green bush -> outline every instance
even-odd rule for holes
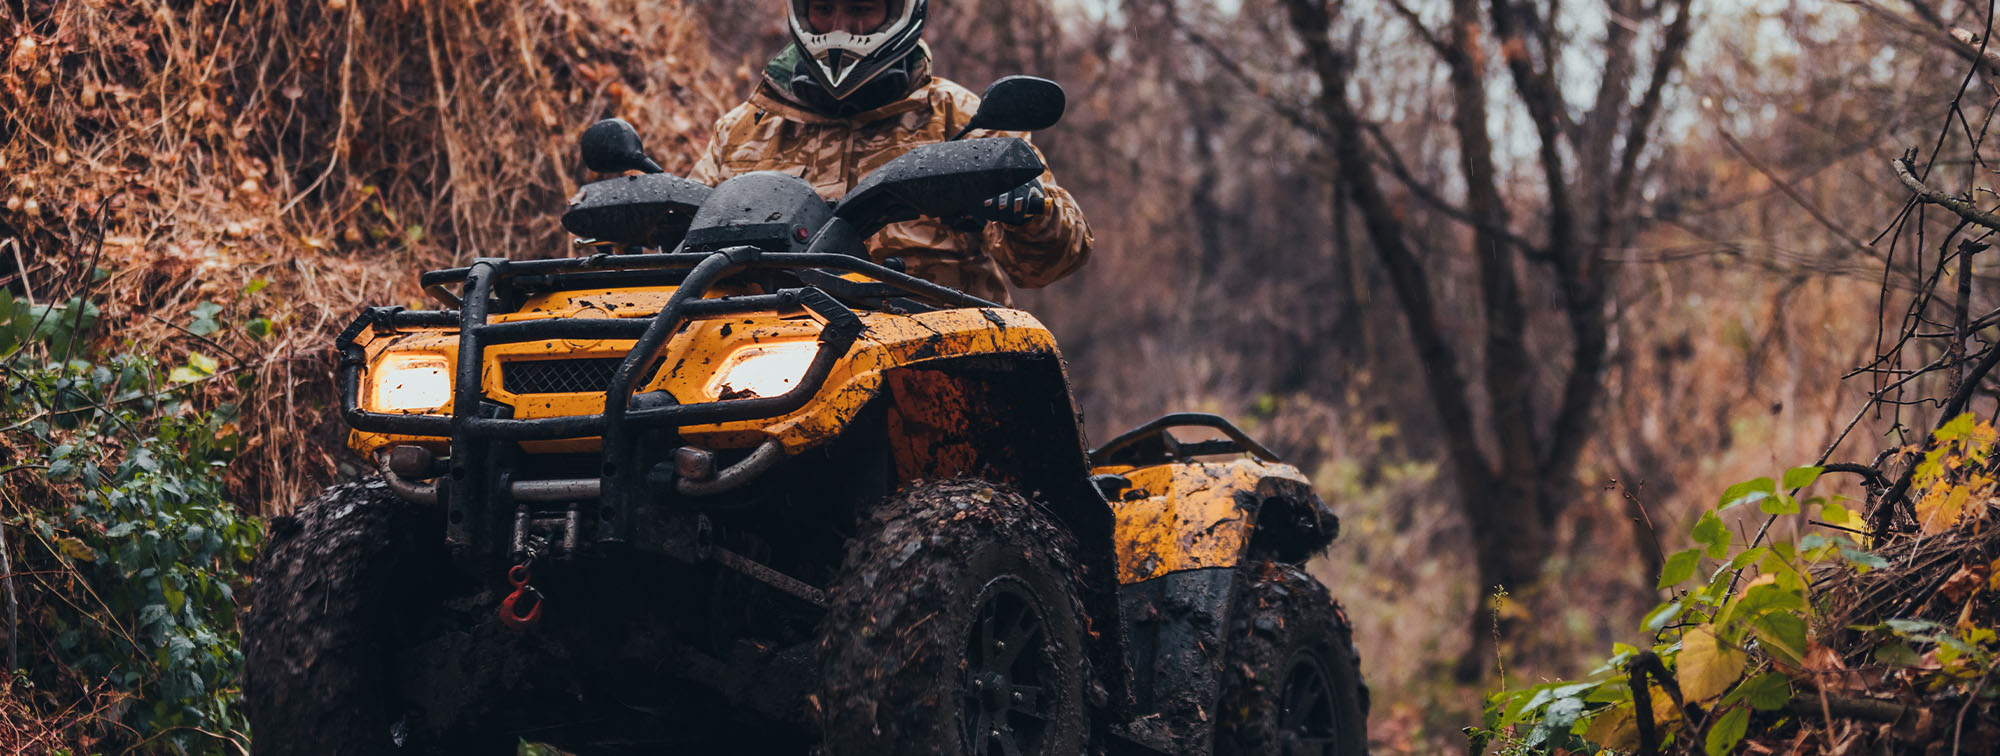
[[[24,627],[15,641],[42,645],[23,649],[19,682],[53,694],[51,701],[88,692],[110,693],[122,700],[82,727],[106,728],[113,742],[146,743],[144,750],[223,754],[248,741],[237,682],[241,666],[235,599],[262,532],[258,519],[241,516],[226,496],[223,469],[238,444],[231,405],[205,406],[200,391],[217,377],[214,361],[195,353],[185,365],[170,367],[138,354],[90,355],[81,338],[99,316],[95,307],[80,299],[55,307],[28,305],[0,290],[0,369],[7,379],[0,395],[0,428],[15,459],[5,470],[17,504],[6,522],[18,573],[35,575],[21,581]]]

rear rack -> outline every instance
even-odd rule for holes
[[[1223,417],[1206,413],[1173,413],[1161,417],[1117,436],[1102,446],[1089,452],[1090,463],[1095,467],[1120,464],[1139,466],[1179,461],[1198,456],[1221,454],[1248,453],[1266,461],[1275,463],[1282,461],[1276,454],[1254,440]],[[1221,432],[1227,438],[1192,442],[1180,442],[1167,431],[1179,427],[1203,427]]]
[[[693,425],[779,417],[809,403],[864,329],[860,317],[839,299],[885,301],[902,294],[905,302],[952,307],[998,307],[1002,306],[847,254],[767,252],[747,245],[706,253],[669,253],[519,261],[483,257],[467,267],[425,273],[419,280],[432,297],[456,310],[410,311],[397,307],[368,308],[339,337],[341,414],[352,428],[369,432],[450,438],[453,451],[440,497],[449,501],[454,531],[482,497],[507,498],[512,487],[489,463],[495,442],[600,437],[604,448],[599,501],[608,528],[600,529],[599,541],[623,541],[629,532],[633,498],[647,478],[638,449],[642,434]],[[749,312],[810,310],[826,322],[819,336],[819,350],[796,386],[782,395],[682,404],[669,396],[634,407],[634,393],[655,368],[669,339],[689,322]],[[491,345],[557,339],[634,339],[607,386],[603,413],[568,417],[517,419],[482,399],[484,350]],[[366,330],[389,335],[408,328],[448,328],[457,326],[459,342],[451,416],[369,412],[359,406],[359,383],[367,355],[356,339]],[[497,291],[518,291],[520,284],[559,288],[606,283],[633,285],[666,280],[679,285],[658,314],[646,319],[559,318],[489,324]],[[805,285],[765,294],[704,298],[717,282],[749,270],[789,271]],[[874,283],[849,281],[826,270],[855,272],[874,279]],[[445,287],[460,283],[459,294]]]

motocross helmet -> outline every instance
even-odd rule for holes
[[[881,0],[886,7],[886,19],[882,25],[865,33],[852,33],[843,29],[814,29],[810,21],[809,8],[813,3],[828,0],[789,0],[789,27],[795,44],[805,59],[803,69],[821,97],[842,102],[886,73],[903,72],[919,45],[927,9],[927,0]]]

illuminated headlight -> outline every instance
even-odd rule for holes
[[[706,386],[707,395],[716,399],[779,396],[797,386],[818,352],[817,341],[749,345],[732,352]]]
[[[380,412],[401,412],[439,409],[450,401],[452,392],[450,364],[443,355],[431,353],[391,353],[386,355],[369,370],[369,410]]]

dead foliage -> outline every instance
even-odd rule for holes
[[[245,447],[228,474],[240,502],[266,512],[285,509],[335,476],[344,429],[330,406],[331,336],[365,304],[416,303],[415,273],[484,256],[558,256],[567,250],[554,216],[584,175],[575,154],[574,136],[594,118],[616,113],[637,122],[668,169],[683,170],[738,87],[707,71],[700,26],[676,0],[424,0],[292,2],[29,0],[0,7],[0,101],[5,103],[0,222],[0,285],[40,302],[85,295],[99,300],[105,316],[93,339],[105,348],[142,350],[176,365],[198,352],[217,359],[228,380],[209,380],[209,401],[241,403]],[[193,308],[204,301],[220,305],[224,329],[206,337],[187,332]],[[88,245],[102,239],[104,280],[91,282]],[[235,326],[267,318],[271,332],[260,339]]]

